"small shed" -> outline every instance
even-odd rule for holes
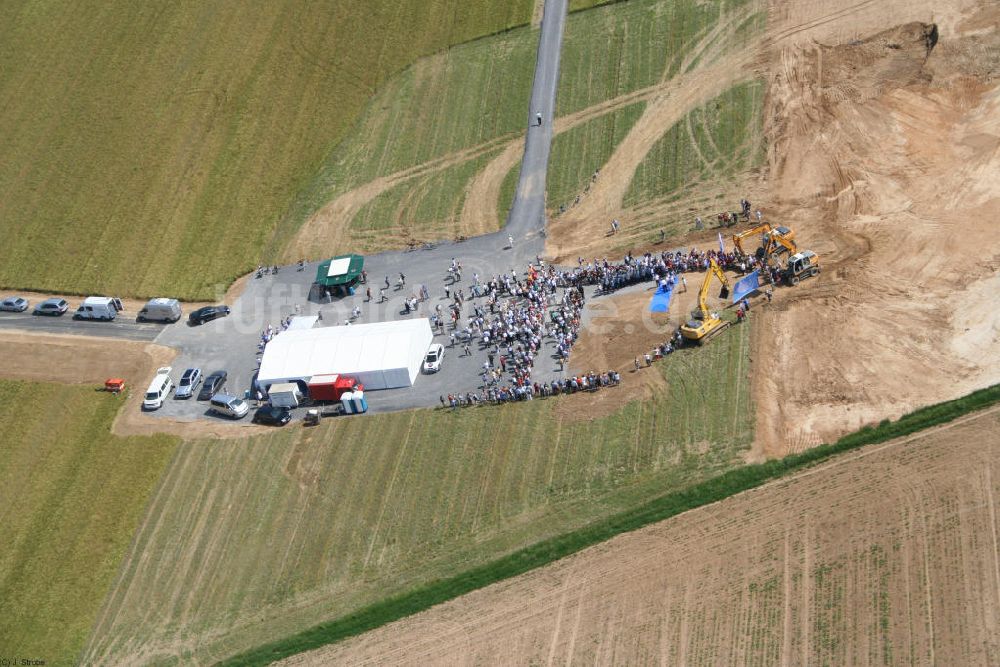
[[[334,257],[319,264],[317,271],[315,283],[321,287],[330,288],[341,286],[349,287],[359,281],[364,265],[364,256],[351,254]]]

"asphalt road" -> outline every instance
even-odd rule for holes
[[[79,321],[72,320],[72,311],[76,309],[77,304],[71,303],[70,312],[60,316],[33,316],[30,307],[25,313],[0,312],[0,329],[13,330],[22,330],[30,333],[67,334],[106,337],[140,341],[154,341],[162,332],[165,325],[149,323],[137,323],[134,319],[124,315],[111,322]]]
[[[546,176],[553,133],[562,38],[567,10],[567,0],[546,0],[540,34],[528,119],[529,128],[515,198],[507,220],[505,232],[518,239],[532,236],[540,232],[544,233]],[[538,126],[536,114],[540,114],[542,122]]]
[[[243,294],[234,302],[231,316],[193,328],[183,321],[170,325],[139,324],[122,320],[110,323],[73,322],[70,318],[7,317],[0,313],[0,328],[9,326],[33,331],[95,335],[154,341],[180,351],[174,365],[175,384],[186,367],[200,367],[206,374],[219,368],[229,371],[228,391],[242,396],[258,363],[257,347],[262,329],[292,314],[321,314],[321,326],[342,325],[355,305],[363,308],[359,323],[429,316],[437,303],[446,308],[444,285],[452,285],[448,268],[453,257],[463,264],[463,281],[452,286],[469,292],[475,272],[485,280],[496,274],[516,271],[520,274],[544,252],[545,208],[545,180],[551,143],[562,36],[567,8],[566,0],[546,0],[528,117],[525,152],[516,194],[504,230],[459,242],[441,242],[428,249],[386,252],[364,258],[374,299],[370,304],[365,298],[365,285],[353,296],[326,303],[309,302],[308,297],[318,263],[308,263],[302,272],[293,267],[282,267],[278,274],[251,279]],[[476,390],[480,383],[478,375],[487,353],[472,344],[473,352],[467,356],[461,346],[447,349],[441,372],[419,377],[413,388],[375,392],[368,395],[370,408],[377,411],[436,405],[441,394]],[[157,414],[185,420],[205,417],[205,403],[169,399]],[[548,355],[540,355],[533,374],[540,381],[560,376],[562,367]],[[402,304],[421,285],[425,285],[432,295],[416,313],[406,315]],[[378,304],[379,290],[387,276],[391,284],[386,302]],[[406,287],[400,291],[393,288],[401,272],[406,276]],[[476,302],[469,298],[462,316],[470,313]],[[450,345],[448,334],[435,336],[435,341]],[[542,125],[536,125],[536,113],[542,113]],[[136,379],[138,387],[147,380]]]

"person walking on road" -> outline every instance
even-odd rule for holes
[[[542,116],[540,112],[536,112],[536,126],[541,126],[542,124]]]
[[[386,294],[386,290],[387,289],[384,288],[380,289],[380,298],[379,303],[384,303],[387,299]]]
[[[372,295],[371,288],[367,286],[366,291],[366,302],[370,302],[372,299]]]
[[[512,235],[508,235],[508,248],[512,249],[514,244],[514,239]]]

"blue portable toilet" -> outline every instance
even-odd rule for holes
[[[368,405],[363,391],[355,391],[352,395],[351,401],[353,405],[355,414],[367,413]]]
[[[355,412],[354,404],[352,400],[353,396],[353,393],[348,391],[343,393],[341,397],[341,402],[343,409],[344,414],[354,414]]]

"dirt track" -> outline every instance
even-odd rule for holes
[[[916,437],[862,450],[796,476],[622,536],[524,576],[484,589],[345,643],[291,658],[286,664],[621,664],[758,665],[821,664],[998,664],[1000,660],[1000,576],[996,495],[1000,493],[1000,408]]]

